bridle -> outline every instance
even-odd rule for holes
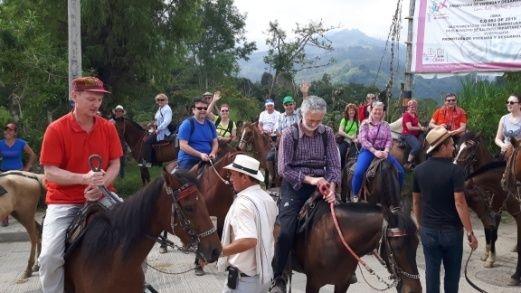
[[[250,130],[250,131],[252,134],[250,135],[248,141],[245,137],[248,129],[249,128],[245,126],[242,131],[241,137],[239,141],[239,149],[241,144],[244,144],[244,149],[253,142],[253,130]],[[242,148],[241,150],[243,150]]]
[[[458,153],[454,159],[453,163],[457,165],[463,166],[467,174],[467,176],[471,174],[473,171],[473,166],[475,166],[478,162],[476,146],[477,146],[477,142],[473,140],[468,140],[464,142],[459,146],[459,148]],[[470,155],[469,156],[465,158],[461,158],[461,155],[465,149],[469,148]]]
[[[409,273],[404,270],[400,266],[397,262],[395,257],[395,253],[390,243],[389,238],[399,238],[408,236],[408,235],[405,229],[396,227],[389,227],[388,223],[385,219],[382,228],[382,236],[380,240],[381,245],[385,245],[387,256],[386,261],[387,259],[388,268],[391,274],[391,278],[399,278],[399,275],[403,276],[403,277],[416,280],[420,279],[419,273]],[[394,215],[398,215],[401,211],[401,207],[391,207],[390,212]]]
[[[175,235],[175,227],[179,226],[182,229],[190,236],[190,241],[188,247],[197,247],[200,241],[204,238],[216,233],[217,229],[213,224],[212,228],[200,233],[197,232],[189,218],[187,216],[180,204],[181,201],[192,196],[196,196],[195,201],[199,200],[196,190],[197,190],[195,185],[191,183],[185,184],[177,189],[173,190],[165,181],[163,188],[166,194],[172,198],[172,209],[170,222],[170,226],[174,235]],[[203,255],[196,251],[199,256],[204,259]],[[175,222],[177,217],[178,223]]]

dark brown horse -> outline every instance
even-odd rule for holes
[[[0,174],[0,219],[2,219],[10,214],[21,223],[28,233],[31,244],[30,254],[26,268],[24,272],[17,281],[18,283],[25,282],[31,276],[33,271],[37,271],[39,266],[34,264],[39,255],[41,248],[41,237],[42,227],[35,219],[35,215],[40,197],[44,194],[45,190],[43,185],[44,175],[20,171],[11,171]]]
[[[116,118],[115,123],[118,134],[121,140],[127,143],[131,150],[132,156],[137,162],[141,162],[143,158],[143,153],[144,141],[148,133],[143,127],[131,119],[122,117],[123,118]],[[156,161],[160,163],[173,161],[177,159],[177,153],[179,148],[175,146],[173,141],[165,141],[154,145],[153,147]],[[142,166],[140,169],[141,178],[143,185],[150,182],[150,175],[147,167]]]
[[[160,233],[164,230],[177,235],[184,241],[196,241],[198,245],[197,254],[207,262],[212,262],[216,261],[221,251],[221,245],[209,216],[205,203],[201,199],[200,193],[195,186],[195,180],[185,172],[177,171],[171,176],[165,169],[162,177],[158,178],[143,188],[135,195],[123,203],[119,204],[109,211],[96,214],[89,224],[82,240],[69,255],[65,264],[66,292],[144,292],[144,274],[142,265]]]
[[[376,183],[386,190],[380,194],[375,187],[368,203],[342,203],[335,206],[336,215],[342,232],[342,236],[359,257],[371,253],[376,249],[380,248],[380,254],[385,261],[388,270],[397,279],[397,292],[421,292],[421,288],[416,261],[416,250],[419,242],[416,233],[416,227],[410,217],[401,210],[399,195],[399,185],[396,173],[391,165],[384,161]],[[318,292],[321,287],[327,284],[334,284],[336,293],[346,292],[349,287],[349,281],[356,268],[358,262],[341,244],[339,236],[336,231],[333,219],[328,206],[325,202],[319,200],[311,226],[306,232],[297,234],[294,254],[297,262],[293,267],[307,275],[306,293]]]
[[[238,147],[239,150],[247,152],[251,152],[253,156],[261,163],[260,167],[264,169],[266,173],[265,180],[266,186],[271,186],[270,184],[274,185],[275,181],[277,181],[276,166],[269,166],[270,162],[267,161],[267,153],[271,150],[272,146],[272,142],[270,137],[259,130],[257,122],[253,123],[245,123],[242,128],[241,134]],[[247,148],[251,146],[251,151]]]
[[[466,187],[465,192],[471,208],[476,212],[483,223],[485,228],[486,244],[485,256],[481,259],[485,261],[485,267],[493,267],[496,258],[495,251],[495,242],[497,239],[497,232],[502,210],[506,209],[516,221],[517,229],[517,243],[520,243],[521,237],[521,213],[519,202],[512,196],[508,196],[508,193],[503,190],[500,183],[505,169],[505,162],[500,160],[495,160],[485,147],[483,142],[480,136],[469,132],[463,136],[454,162],[462,166],[466,169],[467,175]],[[516,271],[511,277],[510,285],[519,285],[521,282],[521,265],[520,260],[521,252],[517,244],[518,261]],[[486,206],[484,212],[482,207],[484,202]],[[488,212],[493,212],[490,217]],[[481,208],[477,211],[476,207]],[[492,216],[493,220],[489,220]]]

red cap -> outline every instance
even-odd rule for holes
[[[75,78],[72,82],[72,87],[73,91],[80,92],[84,92],[84,91],[88,92],[99,93],[111,93],[105,89],[104,86],[103,82],[99,79],[95,77],[77,77],[79,78]]]

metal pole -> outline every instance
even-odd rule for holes
[[[68,70],[69,92],[70,95],[71,89],[72,80],[82,74],[82,62],[81,39],[81,0],[68,0]]]
[[[405,80],[404,91],[412,91],[413,75],[411,71],[412,61],[412,51],[413,27],[414,23],[413,22],[415,7],[415,0],[410,0],[409,16],[405,17],[408,21],[408,32],[406,44],[406,57],[405,76]]]

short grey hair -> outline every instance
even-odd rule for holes
[[[309,96],[308,98],[304,100],[301,106],[301,112],[304,114],[312,111],[317,112],[321,112],[326,113],[327,111],[327,105],[324,99],[321,98],[317,96]]]

